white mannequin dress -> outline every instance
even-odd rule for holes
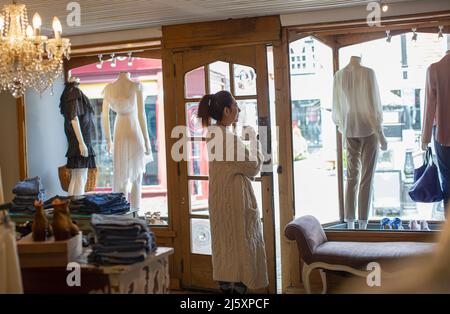
[[[108,84],[104,90],[104,98],[109,104],[111,108],[117,115],[114,126],[113,169],[114,167],[113,192],[120,192],[124,190],[128,182],[134,182],[138,177],[144,173],[146,162],[151,161],[151,155],[146,158],[145,153],[145,144],[143,135],[139,125],[137,102],[137,93],[142,90],[142,85],[138,82],[131,82],[128,92],[118,88],[112,83]],[[124,99],[123,95],[128,95]]]

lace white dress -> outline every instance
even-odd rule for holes
[[[127,186],[128,182],[132,182],[145,172],[145,163],[152,161],[152,155],[145,156],[145,144],[138,117],[137,100],[137,93],[142,90],[142,85],[138,82],[130,82],[128,89],[124,91],[123,84],[119,85],[114,82],[107,85],[104,90],[104,101],[107,101],[113,111],[117,114],[114,126],[114,132],[113,139],[114,143],[113,152],[113,169],[114,173],[113,186],[113,192],[122,192]]]

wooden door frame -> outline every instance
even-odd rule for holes
[[[250,66],[257,72],[257,90],[256,95],[259,117],[265,117],[267,121],[270,121],[269,99],[266,46],[262,44],[255,44],[224,48],[205,48],[198,50],[188,50],[184,52],[179,51],[174,53],[176,89],[176,104],[179,125],[186,125],[185,106],[186,99],[184,90],[185,86],[185,74],[204,65],[205,73],[206,85],[209,85],[209,80],[206,72],[208,64],[219,61]],[[217,288],[217,283],[211,281],[212,277],[212,267],[209,254],[205,256],[191,253],[191,233],[190,222],[192,218],[189,209],[189,190],[188,161],[183,161],[179,163],[180,175],[179,181],[180,195],[180,210],[179,215],[182,219],[181,238],[190,240],[182,242],[183,252],[182,264],[183,270],[183,283],[188,287],[198,288],[193,277],[197,276],[196,271],[203,274],[207,271],[210,276],[199,285],[203,287]],[[265,243],[266,247],[268,272],[270,277],[268,290],[273,293],[276,291],[275,223],[273,197],[273,178],[270,173],[261,177],[261,184],[265,189],[262,195],[262,206]],[[233,75],[230,75],[230,83],[233,84]]]

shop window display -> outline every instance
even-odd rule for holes
[[[100,70],[94,63],[71,70],[71,75],[80,78],[80,88],[89,98],[94,108],[94,121],[96,137],[91,141],[96,153],[96,159],[98,170],[97,188],[95,192],[111,192],[113,183],[113,170],[112,155],[108,153],[108,146],[102,126],[102,110],[103,96],[102,92],[107,84],[113,82],[121,71],[130,73],[131,79],[141,82],[145,113],[145,117],[147,121],[147,131],[151,148],[151,162],[146,163],[142,181],[142,198],[139,216],[148,216],[153,224],[167,224],[168,211],[167,202],[167,190],[165,152],[164,117],[162,90],[162,69],[161,60],[153,59],[135,58],[131,66],[126,59],[116,58],[116,67],[111,67],[111,60],[106,60]],[[112,127],[116,118],[116,113],[111,110],[109,118]]]

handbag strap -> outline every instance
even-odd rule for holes
[[[426,152],[425,153],[424,161],[424,165],[428,165],[433,162],[432,154],[432,150],[431,147],[428,147]]]

